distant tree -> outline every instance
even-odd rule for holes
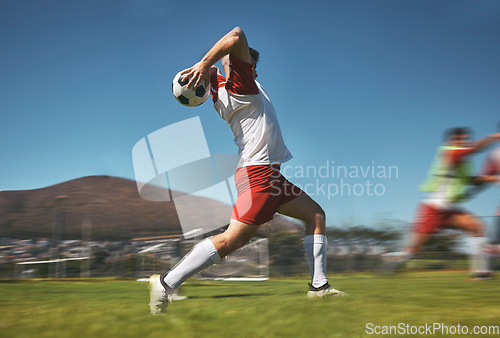
[[[327,235],[329,242],[344,245],[363,245],[367,246],[374,245],[386,245],[400,239],[401,235],[400,232],[390,229],[386,229],[378,230],[370,227],[360,226],[352,226],[346,229],[335,228],[327,228]]]

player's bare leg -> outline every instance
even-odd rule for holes
[[[311,281],[309,290],[307,295],[311,298],[320,298],[328,295],[341,296],[346,296],[347,294],[331,287],[328,283],[326,272],[327,244],[325,214],[322,208],[310,197],[306,193],[301,193],[298,197],[282,205],[278,208],[278,212],[284,215],[303,221],[305,224],[305,230],[304,247],[309,263],[311,275]]]
[[[212,237],[211,240],[217,251],[220,257],[222,258],[242,247],[247,243],[248,243],[259,227],[259,225],[254,225],[243,223],[237,220],[231,219],[229,226],[225,232]]]
[[[405,252],[410,256],[411,256],[421,251],[422,246],[426,244],[430,238],[430,234],[413,232],[411,236],[405,249]]]
[[[195,245],[189,253],[185,255],[179,263],[166,274],[154,275],[150,277],[150,308],[152,314],[166,314],[166,308],[171,299],[174,292],[185,280],[206,268],[218,262],[223,257],[245,245],[252,237],[258,228],[258,225],[250,225],[231,219],[228,229],[223,233],[215,236],[211,238],[207,238]]]
[[[484,231],[485,227],[483,223],[475,216],[471,214],[460,214],[458,215],[452,215],[447,223],[452,227],[461,229],[466,231],[477,237],[485,237]]]
[[[491,273],[489,265],[489,254],[486,249],[487,243],[487,239],[485,236],[485,226],[477,217],[471,214],[460,214],[458,215],[452,215],[449,220],[449,224],[454,227],[464,230],[472,235],[469,239],[470,247],[470,268],[471,276],[473,280],[491,279]]]
[[[490,274],[487,254],[484,250],[486,239],[484,236],[484,226],[481,221],[471,214],[454,214],[448,220],[446,226],[461,229],[474,236],[470,239],[472,252],[470,262],[471,273],[474,275],[479,274]],[[382,273],[392,272],[401,267],[417,253],[421,251],[421,249],[430,238],[430,234],[413,232],[404,250],[400,252],[393,252],[384,255],[384,263],[380,269]]]
[[[281,205],[278,209],[279,213],[305,222],[305,235],[310,235],[317,234],[326,235],[325,213],[319,204],[314,201],[311,197],[304,193],[302,193],[291,201]]]

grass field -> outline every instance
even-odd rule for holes
[[[310,300],[306,299],[307,278],[282,278],[258,282],[199,281],[190,279],[182,290],[189,299],[176,301],[169,307],[169,316],[157,317],[149,316],[147,282],[111,280],[0,282],[1,300],[0,336],[5,337],[241,337],[346,337],[377,336],[367,334],[367,324],[372,323],[371,328],[407,324],[411,326],[432,325],[438,323],[448,326],[466,326],[470,331],[475,326],[500,326],[500,280],[473,282],[464,281],[465,272],[412,272],[389,277],[366,274],[346,274],[329,277],[332,285],[351,294],[349,298]]]

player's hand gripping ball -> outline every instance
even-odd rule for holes
[[[206,86],[204,79],[197,88],[188,88],[187,85],[188,81],[183,79],[185,76],[181,75],[179,71],[173,79],[172,88],[173,93],[178,102],[186,106],[193,107],[200,105],[206,101],[210,93],[209,86]]]

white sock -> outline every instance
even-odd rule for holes
[[[326,236],[319,234],[313,235],[306,235],[304,238],[304,246],[305,250],[308,260],[310,269],[311,277],[311,284],[315,287],[320,287],[328,282],[326,274],[327,243],[327,239]]]
[[[185,255],[179,263],[172,269],[168,272],[163,281],[173,290],[177,289],[185,280],[206,268],[220,261],[221,259],[217,251],[209,237],[195,245],[189,253]]]
[[[472,237],[469,239],[470,261],[470,269],[472,273],[486,273],[490,272],[489,265],[489,254],[485,250],[484,246],[487,241],[487,237]]]

